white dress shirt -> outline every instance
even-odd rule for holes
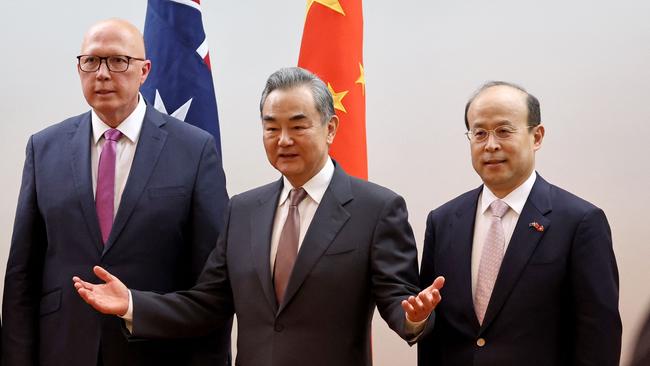
[[[135,109],[116,129],[120,131],[123,135],[121,139],[117,142],[116,151],[114,206],[114,217],[118,210],[121,199],[130,171],[134,157],[146,110],[146,105],[142,96],[139,96],[139,101]],[[91,141],[91,161],[92,173],[93,195],[96,191],[99,159],[105,142],[103,134],[111,128],[101,120],[93,109],[91,112],[92,132]]]
[[[324,167],[314,176],[301,187],[306,191],[307,195],[299,204],[298,208],[300,220],[300,228],[298,248],[300,250],[303,240],[316,211],[329,185],[335,170],[332,160],[329,157]],[[291,190],[298,187],[293,187],[287,178],[283,177],[284,184],[279,199],[274,219],[271,241],[271,250],[270,254],[271,274],[273,272],[280,236],[288,215],[289,206],[288,197]]]
[[[475,294],[481,257],[486,238],[491,222],[492,214],[488,211],[490,204],[500,198],[496,197],[484,184],[477,206],[472,249],[471,264],[472,292],[473,298]],[[527,180],[501,200],[509,206],[508,210],[501,219],[503,227],[505,239],[504,253],[506,252],[511,238],[520,215],[535,182],[537,174],[534,170]]]

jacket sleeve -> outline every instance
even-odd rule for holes
[[[435,278],[435,236],[435,225],[433,219],[433,213],[431,212],[428,216],[426,226],[420,272],[420,286],[423,287],[427,284],[431,284]],[[432,365],[434,362],[431,349],[434,341],[433,337],[429,336],[430,337],[421,337],[418,343],[418,365]],[[435,310],[429,320],[431,324],[430,327],[433,328]]]
[[[47,239],[44,221],[39,211],[35,173],[34,148],[33,136],[27,145],[21,186],[18,201],[12,238],[5,277],[2,311],[4,323],[2,330],[2,365],[18,365],[25,366],[38,364],[39,312],[42,273],[44,258],[47,246]]]
[[[199,276],[210,253],[214,248],[222,226],[223,216],[228,204],[225,176],[221,163],[221,159],[211,135],[204,143],[203,149],[197,171],[192,198],[192,206],[191,215],[189,219],[190,225],[189,240],[192,246],[191,263],[191,269],[195,282]]]
[[[621,351],[621,340],[622,326],[618,308],[619,296],[619,283],[617,266],[612,246],[611,231],[605,215],[602,210],[594,208],[586,213],[577,228],[572,247],[571,259],[571,284],[572,288],[575,328],[575,365],[618,365]]]
[[[405,327],[405,313],[401,306],[401,302],[410,296],[419,294],[418,277],[417,250],[412,229],[408,221],[408,215],[406,205],[402,197],[396,196],[387,201],[381,213],[373,235],[373,240],[371,252],[371,264],[373,292],[379,312],[391,328],[406,340],[413,339],[415,335],[407,333]],[[428,320],[429,324],[433,322],[433,315]],[[425,332],[431,327],[426,326]]]

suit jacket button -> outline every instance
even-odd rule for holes
[[[479,338],[478,340],[477,338],[476,344],[477,346],[482,347],[486,344],[486,342],[484,338]]]
[[[284,328],[282,324],[276,323],[274,327],[274,330],[277,332],[281,332]]]

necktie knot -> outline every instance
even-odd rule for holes
[[[496,200],[490,204],[490,209],[493,215],[499,218],[503,217],[507,211],[508,211],[509,207],[504,201],[500,200]]]
[[[120,141],[118,140],[122,137],[122,133],[119,130],[115,129],[108,129],[110,130],[106,130],[104,134],[104,138],[107,140],[116,141]]]
[[[289,196],[290,206],[295,206],[299,205],[302,200],[307,196],[307,192],[301,187],[302,188],[296,188],[291,190],[289,194]]]

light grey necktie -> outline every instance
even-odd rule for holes
[[[303,188],[298,188],[290,190],[289,199],[289,208],[287,218],[280,235],[274,268],[274,284],[276,296],[278,304],[282,303],[293,267],[297,256],[300,231],[300,217],[298,207],[299,203],[306,197],[307,193]]]
[[[484,317],[504,255],[505,240],[505,236],[501,219],[510,207],[504,202],[500,200],[496,200],[489,206],[492,213],[491,223],[487,234],[481,257],[474,300],[474,305],[479,324],[483,323]]]

